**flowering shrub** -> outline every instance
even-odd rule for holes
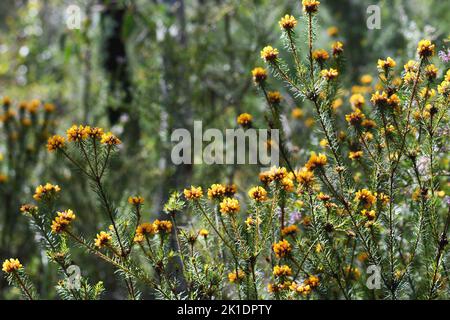
[[[207,299],[228,298],[251,299],[400,299],[409,298],[432,299],[449,297],[447,236],[450,220],[448,197],[444,199],[446,150],[450,85],[450,70],[442,73],[432,63],[436,45],[428,40],[419,41],[416,60],[408,61],[401,72],[392,58],[380,59],[377,64],[379,80],[374,90],[360,90],[349,97],[351,111],[341,118],[336,111],[343,104],[339,81],[345,47],[341,42],[334,42],[330,52],[315,48],[315,16],[321,6],[318,0],[302,0],[307,40],[307,53],[300,52],[296,42],[296,29],[301,26],[293,15],[285,15],[279,22],[286,50],[292,57],[292,66],[282,59],[282,51],[268,45],[259,54],[275,78],[279,78],[296,97],[305,100],[315,114],[323,139],[320,144],[325,151],[313,150],[301,163],[294,163],[290,157],[285,134],[281,134],[280,147],[283,165],[259,173],[260,184],[249,189],[244,198],[234,185],[191,186],[172,194],[164,207],[165,220],[145,221],[141,216],[146,203],[140,195],[129,195],[128,210],[120,210],[105,189],[104,180],[111,158],[116,154],[121,143],[119,138],[96,127],[75,125],[68,129],[65,137],[56,135],[48,139],[47,151],[59,153],[86,178],[97,195],[109,227],[93,235],[82,235],[74,231],[73,225],[82,223],[71,209],[58,210],[58,195],[69,191],[49,183],[37,187],[33,197],[36,203],[22,205],[21,210],[40,234],[48,257],[58,268],[65,280],[57,284],[58,293],[66,299],[98,299],[104,290],[102,282],[92,283],[83,275],[78,290],[71,287],[68,268],[74,263],[71,253],[75,246],[111,265],[117,272],[130,299],[138,299],[145,290],[162,299]],[[285,130],[280,119],[283,97],[279,91],[270,91],[269,72],[260,66],[252,70],[253,81],[265,99],[270,116],[267,120],[270,127]],[[26,298],[36,298],[36,293],[19,260],[12,258],[4,262],[3,269],[10,283],[20,288]],[[243,128],[250,128],[253,116],[245,112],[236,120]],[[189,226],[179,226],[178,217],[192,211],[193,217]],[[293,115],[300,118],[304,110],[294,109]],[[361,82],[368,85],[373,80],[367,75]],[[369,266],[375,267],[376,273],[368,273]]]

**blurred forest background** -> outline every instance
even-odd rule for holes
[[[56,108],[51,117],[51,124],[43,133],[38,125],[27,125],[19,142],[14,142],[0,122],[0,259],[17,255],[26,266],[42,295],[52,298],[52,286],[57,280],[56,270],[48,265],[46,257],[19,211],[20,204],[30,201],[35,185],[47,182],[58,183],[62,189],[61,206],[75,211],[81,223],[76,226],[86,235],[93,235],[106,226],[94,193],[84,179],[70,171],[67,163],[45,152],[45,135],[57,132],[61,134],[71,125],[80,123],[111,128],[124,142],[107,179],[114,199],[124,205],[129,194],[141,194],[146,200],[145,219],[156,218],[171,191],[192,184],[235,183],[241,193],[257,180],[258,166],[193,165],[174,166],[170,159],[171,148],[170,135],[175,128],[192,129],[194,120],[203,120],[203,128],[236,128],[236,117],[243,112],[253,114],[256,127],[264,127],[264,103],[253,86],[250,71],[256,66],[264,66],[258,53],[266,44],[281,47],[278,19],[286,13],[300,17],[300,0],[1,0],[0,5],[0,96],[9,96],[14,104],[35,99],[55,104]],[[427,38],[436,41],[438,51],[447,51],[450,26],[450,2],[440,0],[395,0],[377,2],[381,9],[381,30],[369,30],[366,25],[368,5],[375,4],[372,0],[322,0],[319,17],[321,29],[318,35],[318,47],[329,48],[332,41],[338,40],[344,42],[346,64],[344,80],[347,91],[366,73],[376,77],[376,59],[392,55],[401,65],[415,55],[415,47],[420,39]],[[311,111],[282,88],[281,83],[271,78],[270,85],[282,92],[285,101],[283,111],[293,160],[319,145]],[[82,274],[104,281],[110,298],[122,296],[110,268],[102,268],[94,257],[79,256],[76,261],[83,261]],[[83,13],[81,29],[72,31],[66,27],[65,15],[68,5],[78,5]],[[0,299],[15,298],[18,294],[0,279]],[[343,98],[343,108],[348,108],[348,99]],[[189,217],[181,217],[183,223],[187,223]],[[12,147],[16,150],[8,156]]]

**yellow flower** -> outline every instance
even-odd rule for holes
[[[362,189],[358,191],[357,190],[354,201],[361,204],[367,209],[371,207],[376,201],[376,196],[370,191],[366,189]]]
[[[315,123],[315,119],[312,117],[308,117],[305,121],[305,126],[308,128],[312,127]]]
[[[233,198],[225,198],[220,204],[220,212],[223,214],[234,214],[240,211],[240,205],[238,200]]]
[[[154,227],[156,231],[156,232],[169,233],[171,232],[172,228],[172,224],[170,221],[166,220],[158,220],[158,219],[154,221]]]
[[[381,93],[378,91],[376,91],[372,96],[370,101],[375,105],[377,106],[381,106],[385,105],[388,101],[388,97],[386,92],[382,91]]]
[[[328,147],[329,143],[328,145],[328,140],[324,138],[325,139],[322,139],[319,143],[320,146],[324,148]]]
[[[448,70],[447,71],[445,75],[445,79],[444,77],[445,81],[450,81],[450,69]]]
[[[328,81],[334,80],[339,74],[337,70],[332,68],[328,69],[325,69],[321,71],[321,76]]]
[[[18,270],[24,268],[18,259],[9,258],[11,259],[6,259],[3,263],[2,267],[2,271],[6,273],[10,273],[18,271]]]
[[[303,10],[305,13],[312,14],[317,12],[320,4],[320,2],[316,0],[302,0]]]
[[[272,248],[277,258],[282,258],[290,254],[292,250],[290,243],[286,240],[285,239],[273,244]]]
[[[76,126],[78,125],[73,125],[72,127],[67,130],[67,135],[68,141],[80,142],[88,138],[88,132],[84,126],[82,125]]]
[[[68,210],[60,212],[57,212],[57,216],[52,222],[51,228],[53,233],[60,233],[66,230],[67,228],[70,224],[76,217],[72,210],[68,209]]]
[[[269,91],[267,95],[268,97],[268,101],[273,104],[279,104],[281,102],[282,98],[280,92],[276,91]]]
[[[27,108],[28,112],[33,113],[33,114],[37,112],[39,108],[40,104],[41,106],[41,101],[37,99],[34,99],[30,101],[31,102],[27,104]]]
[[[361,211],[361,215],[365,217],[370,221],[374,220],[376,218],[376,214],[375,210],[367,210],[365,209]]]
[[[270,175],[271,175],[273,180],[281,181],[282,180],[288,176],[288,173],[286,168],[284,167],[277,167],[275,166],[270,169]]]
[[[284,17],[283,16],[279,22],[281,29],[288,30],[292,30],[297,25],[297,21],[294,17],[294,16],[286,14]]]
[[[355,108],[360,108],[364,105],[365,101],[365,100],[364,96],[358,93],[359,94],[353,94],[350,98],[350,104]]]
[[[248,192],[248,196],[257,202],[267,201],[267,192],[263,187],[257,186],[256,187],[252,187]]]
[[[53,112],[56,108],[54,104],[50,103],[45,103],[44,106],[44,110],[49,113]]]
[[[57,185],[53,185],[49,183],[44,184],[46,185],[40,185],[35,189],[35,193],[32,197],[37,201],[39,201],[43,199],[47,199],[59,192],[60,192],[61,188]]]
[[[360,159],[363,155],[363,151],[350,151],[349,154],[349,159],[354,160]]]
[[[342,98],[338,98],[336,99],[332,102],[332,106],[333,110],[337,110],[338,109],[343,105],[343,101]]]
[[[438,93],[442,95],[447,96],[450,94],[450,81],[445,80],[439,85],[438,86]]]
[[[362,76],[361,76],[360,80],[362,84],[367,85],[371,84],[373,80],[373,77],[371,76],[372,75],[366,74]]]
[[[261,58],[267,62],[274,62],[277,58],[279,53],[277,49],[272,47],[273,46],[265,46],[261,52]]]
[[[294,184],[291,178],[287,177],[281,180],[281,185],[283,189],[287,192],[292,192],[294,189]]]
[[[332,52],[333,56],[337,56],[341,54],[344,50],[343,45],[343,43],[339,41],[337,41],[332,44]]]
[[[268,171],[261,172],[260,171],[259,176],[260,181],[266,185],[270,184],[274,179],[270,170]]]
[[[0,174],[0,184],[6,183],[8,180],[8,176],[4,175],[5,174]]]
[[[413,60],[409,60],[404,66],[405,73],[406,72],[416,72],[418,71],[419,63]]]
[[[299,230],[299,228],[295,225],[291,225],[284,227],[281,231],[281,232],[283,236],[294,236]]]
[[[276,277],[282,277],[291,276],[292,274],[292,270],[289,266],[285,265],[280,265],[282,266],[276,265],[273,269],[273,275]]]
[[[365,118],[365,114],[361,112],[362,111],[358,108],[356,108],[355,111],[345,116],[346,121],[351,125],[354,126],[361,125],[362,122]]]
[[[296,174],[297,182],[302,185],[306,187],[311,186],[314,181],[314,173],[306,168],[302,168],[302,169],[297,171]]]
[[[88,134],[88,136],[94,139],[101,139],[104,133],[102,128],[96,127],[86,127],[86,130]]]
[[[338,35],[338,31],[339,31],[337,27],[336,26],[332,26],[327,29],[327,33],[330,37],[334,37]]]
[[[323,194],[325,193],[320,192],[317,196],[318,199],[325,202],[330,200],[332,198],[327,194]]]
[[[438,68],[433,64],[429,64],[431,65],[426,66],[425,71],[425,73],[427,77],[430,81],[435,79],[436,78],[438,73]]]
[[[146,222],[145,223],[141,223],[136,229],[134,240],[134,242],[136,242],[138,243],[143,241],[145,237],[146,236],[150,235],[151,236],[155,234],[157,232],[156,227],[154,223],[150,223]]]
[[[253,81],[257,84],[261,83],[265,81],[267,77],[267,72],[264,68],[258,67],[257,67],[253,69],[252,72]]]
[[[47,146],[48,151],[52,152],[53,151],[63,148],[64,148],[65,144],[65,138],[59,135],[54,135],[48,139]]]
[[[213,184],[208,190],[207,194],[209,199],[219,199],[223,197],[224,196],[226,192],[226,188],[224,185],[220,184]]]
[[[390,96],[389,97],[387,101],[387,104],[395,110],[396,110],[400,108],[401,101],[397,94],[393,94]]]
[[[396,62],[390,57],[386,57],[388,58],[385,60],[379,59],[377,65],[380,70],[386,72],[386,70],[394,68],[396,66]]]
[[[132,205],[138,206],[143,204],[144,202],[144,198],[140,196],[130,196],[128,199],[128,203]]]
[[[319,62],[323,62],[329,59],[329,55],[327,51],[323,49],[316,49],[318,50],[314,50],[312,54],[313,59]]]
[[[417,48],[417,52],[421,58],[424,58],[429,57],[434,55],[435,45],[430,42],[432,41],[428,40],[420,40]]]
[[[100,233],[96,235],[95,244],[96,247],[101,248],[107,245],[112,240],[112,236],[109,234],[103,231],[100,232]]]
[[[237,186],[234,184],[230,184],[225,186],[225,195],[229,197],[231,197],[235,195],[237,191]]]
[[[205,229],[201,229],[198,234],[204,237],[205,238],[209,235],[209,231]]]
[[[305,278],[304,285],[308,285],[312,288],[314,288],[318,286],[319,284],[319,278],[317,276],[311,275],[306,279]]]
[[[249,126],[252,122],[252,116],[250,114],[246,113],[241,113],[237,118],[237,123],[240,125],[245,126]]]
[[[7,96],[3,96],[2,100],[2,104],[5,106],[9,106],[11,104],[11,100],[10,97]]]
[[[362,121],[361,125],[366,128],[371,129],[376,128],[376,126],[377,126],[375,121],[370,119],[366,119]],[[371,133],[367,132],[366,133],[366,134],[370,134],[372,137],[373,139],[373,135]]]
[[[101,143],[104,144],[111,146],[119,145],[121,144],[121,140],[115,136],[115,135],[110,132],[106,133],[104,133],[101,138]]]
[[[35,206],[31,204],[25,204],[20,207],[20,211],[24,214],[31,214],[36,212],[38,208]]]
[[[200,199],[203,195],[203,192],[201,187],[197,187],[191,186],[190,189],[184,189],[184,195],[187,200],[196,200]]]
[[[295,119],[299,119],[303,117],[304,113],[302,109],[298,108],[294,108],[291,113],[291,116]]]
[[[228,279],[230,283],[234,283],[239,282],[245,278],[245,273],[241,270],[239,268],[239,270],[232,272],[231,271],[228,275]]]
[[[311,171],[319,167],[322,167],[326,165],[327,163],[327,157],[323,154],[316,154],[315,152],[311,152],[311,155],[308,161],[305,166],[307,169]]]

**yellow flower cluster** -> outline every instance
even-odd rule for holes
[[[388,58],[385,60],[379,59],[377,63],[378,68],[382,71],[386,72],[386,71],[395,67],[396,66],[396,62],[390,57],[386,57]]]
[[[109,233],[102,231],[100,233],[96,235],[95,244],[96,247],[101,248],[105,246],[111,242],[112,238],[112,237]]]
[[[354,160],[356,160],[362,158],[363,154],[363,151],[359,150],[361,151],[350,151],[349,154],[349,159]]]
[[[364,96],[358,93],[359,94],[353,94],[350,98],[350,103],[352,107],[360,109],[365,104],[365,100]]]
[[[128,203],[135,206],[139,206],[143,204],[144,202],[144,198],[140,196],[130,196],[128,199]]]
[[[307,167],[304,167],[296,172],[296,176],[297,180],[298,183],[305,187],[310,187],[314,182],[314,173],[306,168]]]
[[[110,132],[106,133],[104,133],[101,137],[101,143],[104,144],[111,146],[116,146],[121,144],[121,140],[113,134]]]
[[[83,125],[76,126],[78,125],[74,125],[68,129],[66,133],[67,135],[68,141],[79,142],[80,142],[88,138],[88,127],[84,127]]]
[[[376,214],[375,210],[368,210],[364,209],[361,211],[361,215],[365,217],[370,221],[374,220],[376,218]]]
[[[329,59],[329,55],[327,51],[323,49],[316,49],[318,50],[314,50],[312,54],[313,59],[319,62],[323,62]]]
[[[136,229],[135,233],[134,242],[139,243],[143,241],[147,236],[152,236],[158,233],[165,234],[169,234],[172,230],[172,226],[173,228],[172,222],[171,222],[167,220],[160,220],[156,219],[153,223],[146,222],[140,224]]]
[[[267,62],[274,62],[278,57],[279,51],[271,46],[267,46],[263,48],[260,54],[262,59],[266,61]]]
[[[287,14],[284,17],[283,16],[279,22],[279,24],[282,30],[284,29],[285,30],[289,31],[293,29],[294,29],[297,24],[297,21],[294,16]]]
[[[328,81],[330,81],[336,79],[339,74],[337,70],[332,68],[328,69],[325,69],[321,71],[321,76]]]
[[[281,102],[282,98],[281,93],[278,91],[269,91],[267,94],[268,101],[272,104],[279,104]]]
[[[58,185],[54,185],[50,183],[46,183],[45,185],[39,185],[35,190],[33,197],[36,201],[39,201],[48,199],[53,196],[61,190],[59,186]]]
[[[53,233],[60,233],[67,229],[67,228],[76,217],[72,210],[68,209],[68,210],[60,212],[57,212],[57,216],[55,218],[52,222],[51,228]]]
[[[306,13],[311,14],[316,13],[318,10],[320,3],[319,1],[315,0],[302,0],[303,11]]]
[[[281,231],[281,232],[283,236],[294,236],[299,230],[299,228],[295,225],[291,225],[284,227]]]
[[[156,234],[156,228],[154,224],[152,223],[144,222],[146,223],[141,223],[136,229],[134,240],[134,242],[136,242],[138,243],[143,241],[146,236],[151,236],[155,234]]]
[[[191,186],[190,189],[184,189],[184,195],[187,200],[196,200],[200,199],[203,195],[203,192],[201,187],[197,187]]]
[[[418,42],[417,52],[421,58],[425,58],[430,57],[434,55],[435,45],[430,42],[432,41],[428,40],[425,39]]]
[[[292,270],[289,266],[285,265],[280,265],[282,266],[276,265],[273,269],[273,275],[276,277],[282,277],[291,276],[292,274]]]
[[[326,165],[327,163],[327,157],[323,154],[316,154],[315,152],[311,152],[311,155],[308,161],[305,166],[309,171],[313,171],[314,169],[322,167]]]
[[[230,283],[237,283],[244,279],[245,277],[245,273],[241,270],[239,268],[239,270],[232,272],[231,271],[228,275],[228,279]]]
[[[258,84],[263,83],[267,78],[267,72],[264,68],[258,67],[254,68],[252,71],[253,82],[254,80],[255,84]]]
[[[224,198],[220,204],[220,212],[223,214],[234,214],[240,211],[240,205],[238,200],[234,198]]]
[[[351,125],[354,126],[358,126],[362,124],[362,122],[365,118],[365,114],[358,108],[356,108],[355,111],[345,116],[346,121]]]
[[[252,121],[253,116],[247,113],[241,113],[237,118],[237,123],[245,127],[250,125]]]
[[[260,186],[255,186],[257,187],[252,187],[248,192],[248,196],[257,202],[267,201],[267,192],[264,188]]]
[[[18,271],[18,270],[24,268],[18,259],[9,258],[11,259],[6,259],[3,263],[2,267],[2,271],[6,273],[10,273]]]
[[[59,135],[54,135],[48,139],[47,146],[48,151],[52,152],[53,151],[64,148],[65,144],[65,138]]]
[[[292,250],[292,248],[290,244],[287,240],[283,239],[277,243],[274,243],[272,247],[274,253],[277,258],[282,258],[290,254]]]
[[[343,43],[339,41],[337,41],[332,44],[332,52],[333,56],[337,56],[344,52],[344,48]]]
[[[354,201],[361,204],[367,209],[373,206],[377,200],[376,195],[375,195],[370,191],[366,189],[362,189],[358,191],[357,191],[355,196]]]
[[[203,236],[205,238],[209,235],[209,231],[205,229],[200,229],[202,230],[199,230],[198,234],[201,236]]]
[[[220,199],[224,196],[226,192],[226,188],[224,185],[220,184],[212,184],[208,190],[207,193],[209,199]]]

